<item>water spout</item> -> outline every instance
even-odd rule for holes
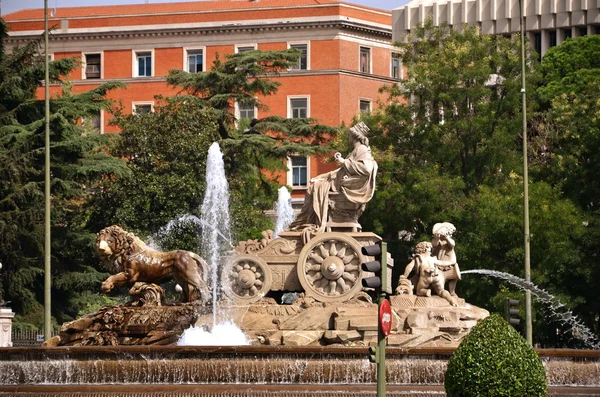
[[[212,270],[211,283],[212,287],[213,309],[213,329],[216,324],[216,314],[217,310],[216,305],[218,298],[218,271],[220,258],[222,249],[219,239],[221,235],[224,240],[231,241],[230,227],[228,183],[225,175],[223,157],[217,142],[214,142],[209,149],[206,168],[206,190],[201,212],[201,221],[203,225],[210,225],[209,230],[205,230],[202,234],[202,252],[209,265]]]
[[[462,274],[481,274],[502,279],[523,290],[529,290],[535,298],[548,308],[552,317],[571,330],[572,335],[583,342],[589,347],[593,349],[600,349],[600,343],[594,333],[587,327],[562,303],[552,295],[534,284],[523,279],[508,273],[498,271],[482,269],[461,271]]]
[[[283,186],[278,190],[278,200],[276,203],[275,210],[277,219],[273,238],[277,238],[279,233],[287,229],[292,222],[294,218],[294,211],[291,204],[291,197],[287,187]]]

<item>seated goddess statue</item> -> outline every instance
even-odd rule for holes
[[[350,145],[353,149],[345,160],[339,152],[334,155],[334,160],[342,165],[338,169],[318,176],[310,180],[311,184],[307,190],[303,207],[295,220],[289,227],[293,230],[309,230],[316,234],[325,231],[351,229],[348,231],[360,231],[361,229],[358,219],[363,212],[366,204],[373,196],[375,188],[375,181],[378,166],[371,153],[367,136],[369,129],[365,124],[361,122],[350,129],[348,136]]]

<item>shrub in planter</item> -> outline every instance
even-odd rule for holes
[[[545,370],[539,356],[523,337],[498,314],[493,314],[473,327],[470,333],[461,343],[450,359],[445,376],[445,388],[447,397],[494,397],[498,396],[511,397],[545,397],[547,393],[547,384]]]

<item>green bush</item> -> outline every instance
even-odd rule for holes
[[[461,343],[449,361],[445,377],[445,389],[448,397],[494,397],[498,396],[513,397],[542,397],[547,395],[547,384],[545,370],[541,361],[534,349],[499,315],[493,314],[472,328],[471,332]]]

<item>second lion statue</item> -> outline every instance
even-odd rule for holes
[[[173,277],[183,288],[183,302],[192,302],[198,300],[204,303],[209,299],[209,292],[205,282],[208,269],[206,262],[198,255],[192,252],[181,250],[165,252],[154,250],[133,234],[124,230],[118,226],[114,225],[105,228],[98,233],[95,245],[95,249],[102,262],[113,274],[103,282],[101,288],[104,293],[109,293],[113,288],[124,285],[131,285],[137,282],[159,283]]]

